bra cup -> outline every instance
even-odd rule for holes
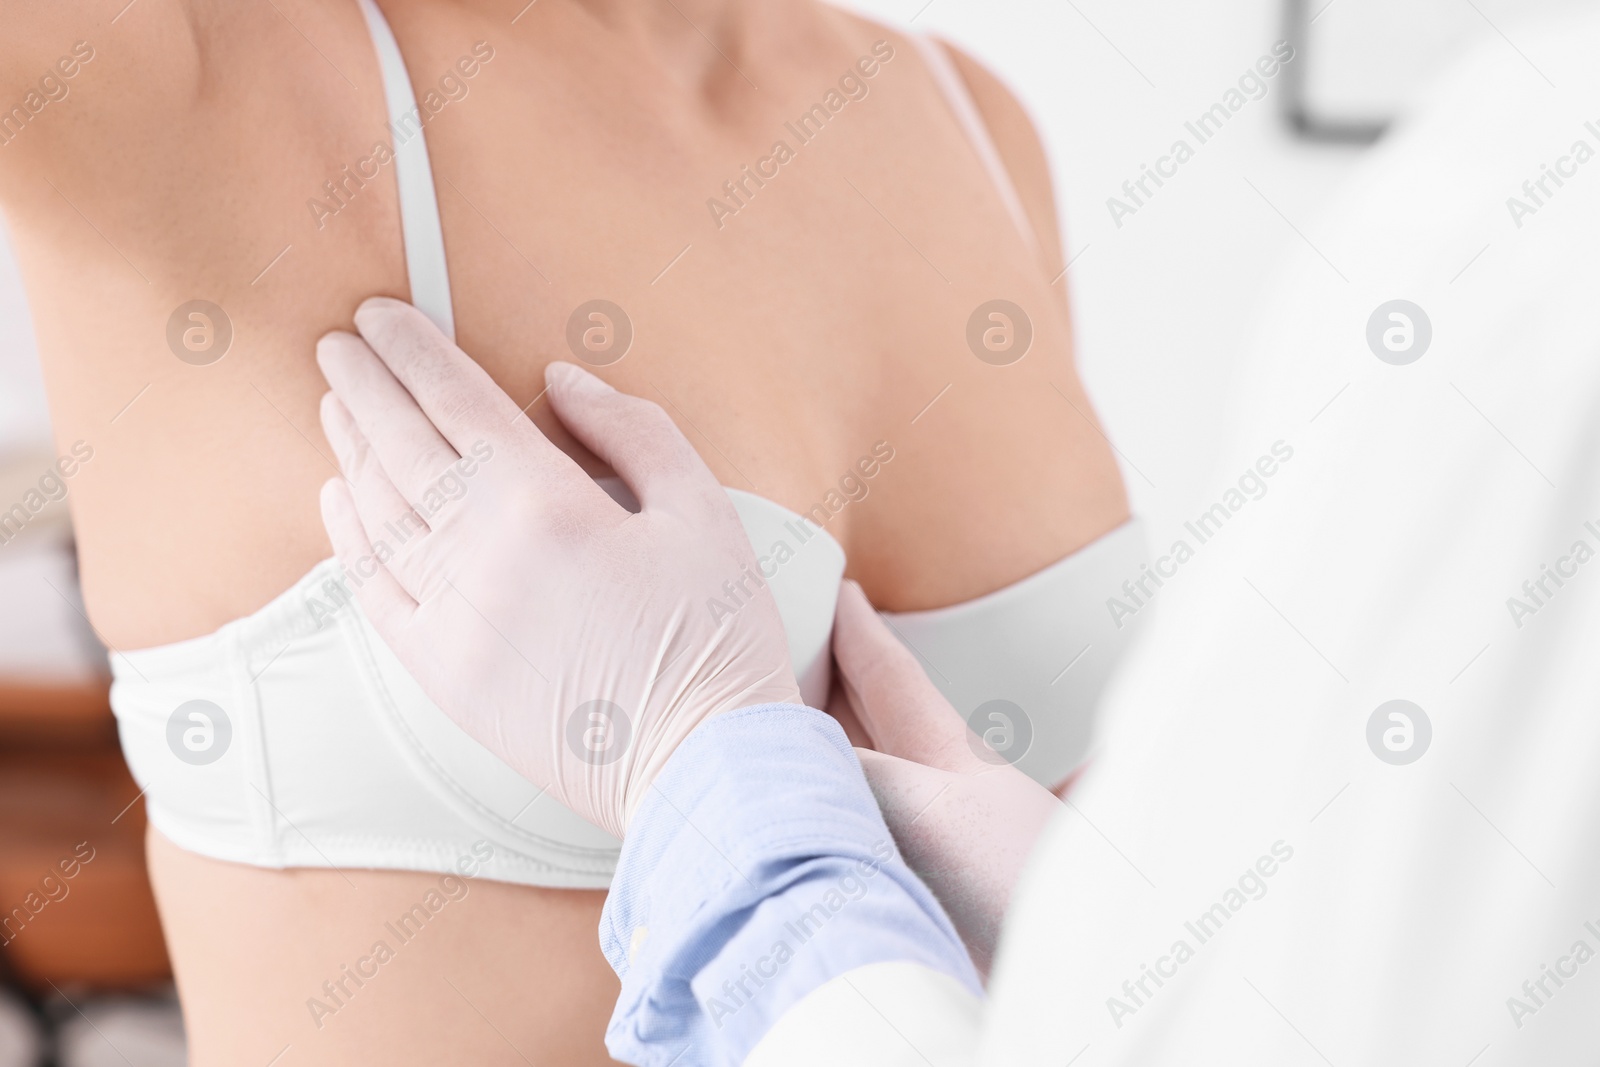
[[[825,708],[831,679],[831,638],[839,588],[846,566],[845,552],[838,542],[811,522],[766,498],[734,489],[727,490],[754,549],[761,578],[772,590],[787,638],[791,662],[805,705],[820,709]],[[733,605],[734,597],[725,598],[725,605]]]
[[[467,734],[430,699],[359,611],[351,612],[352,642],[357,646],[354,651],[372,690],[372,714],[380,718],[418,777],[437,798],[498,846],[516,849],[520,843],[535,858],[583,873],[608,874],[614,866],[621,842],[566,808]]]
[[[929,677],[977,734],[1005,759],[1042,784],[1052,788],[1080,768],[1093,749],[1097,712],[1104,690],[1138,629],[1131,621],[1107,610],[1110,603],[1123,595],[1122,582],[1142,577],[1147,551],[1142,522],[1132,519],[1066,558],[994,593],[948,608],[886,614],[899,638],[914,651]]]
[[[621,843],[564,807],[473,739],[430,700],[381,639],[360,610],[349,613],[356,658],[370,675],[374,710],[429,789],[461,817],[494,839],[514,847],[520,840],[536,856],[549,860],[552,851],[564,857],[556,862],[586,873],[610,873]],[[752,494],[728,490],[777,602],[803,698],[817,708],[827,697],[831,666],[830,639],[838,588],[845,566],[844,552],[833,539],[781,506]],[[722,600],[725,610],[735,613],[746,600],[735,584],[741,575],[729,575],[735,593]],[[629,494],[617,479],[603,479],[605,489],[626,506]]]
[[[148,796],[152,823],[180,846],[203,855],[263,867],[355,867],[447,871],[485,842],[494,849],[483,876],[518,884],[603,889],[614,869],[619,842],[564,808],[467,735],[426,696],[343,589],[341,565],[329,558],[264,608],[199,639],[114,656],[112,700],[129,765]],[[1131,522],[1075,554],[1003,590],[950,608],[889,616],[947,695],[979,732],[1017,740],[1005,756],[1042,781],[1056,782],[1083,759],[1100,687],[1131,632],[1103,615],[1106,598],[1144,557],[1140,525]],[[824,706],[830,682],[832,621],[846,554],[827,532],[765,498],[727,489],[753,548],[756,570],[729,577],[724,597],[706,609],[736,615],[765,583],[774,597],[805,703]],[[232,743],[215,762],[176,758],[170,731],[174,709],[195,698],[210,701],[230,718]]]

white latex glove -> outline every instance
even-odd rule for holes
[[[572,435],[615,470],[641,503],[637,514],[625,510],[540,432],[483,370],[408,303],[372,298],[354,316],[360,336],[333,332],[318,342],[317,360],[333,390],[322,403],[322,424],[345,476],[322,487],[322,514],[332,543],[373,626],[432,699],[471,736],[564,804],[613,835],[622,836],[632,813],[672,751],[698,724],[717,713],[770,702],[800,703],[782,625],[769,590],[718,625],[705,605],[726,581],[756,568],[753,551],[728,496],[661,407],[616,391],[576,365],[552,362],[546,370],[548,403]]]
[[[1038,836],[1062,802],[983,743],[936,688],[913,655],[885,625],[856,583],[847,580],[840,589],[833,641],[840,691],[876,750],[857,748],[862,767],[902,855],[944,905],[979,969],[987,975],[1012,892]]]

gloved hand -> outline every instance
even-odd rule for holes
[[[766,587],[739,612],[717,623],[705,605],[727,581],[757,570],[754,553],[727,494],[665,413],[652,402],[622,394],[572,363],[547,367],[548,402],[572,435],[613,468],[641,503],[638,514],[624,509],[541,433],[481,368],[408,303],[372,298],[354,316],[360,336],[333,332],[318,342],[317,359],[333,390],[322,399],[322,423],[345,477],[322,487],[322,513],[330,538],[375,629],[437,704],[471,736],[574,811],[618,837],[665,760],[697,725],[717,713],[765,703],[801,703],[776,605]]]
[[[936,688],[913,655],[883,623],[856,582],[846,581],[840,589],[833,640],[839,692],[874,747],[856,752],[901,854],[945,907],[980,971],[987,975],[1012,892],[1038,836],[1062,802],[983,743]]]

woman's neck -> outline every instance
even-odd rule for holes
[[[746,69],[754,56],[778,46],[802,30],[810,4],[805,0],[534,0],[517,15],[518,23],[542,20],[587,25],[624,40],[651,56],[674,81],[688,85],[706,85],[732,79],[750,81]],[[458,5],[477,9],[487,18],[498,21],[505,18],[506,0],[454,0]],[[383,7],[434,0],[377,0]]]

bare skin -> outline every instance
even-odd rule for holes
[[[625,359],[598,372],[618,387],[662,402],[723,482],[805,512],[882,439],[896,450],[867,495],[828,522],[873,603],[893,611],[950,605],[1007,585],[1074,551],[1127,518],[1123,487],[1075,371],[1048,172],[1034,133],[1014,99],[974,62],[958,59],[1042,241],[1037,254],[1021,239],[913,47],[899,36],[807,0],[654,3],[383,0],[420,96],[483,40],[495,53],[426,128],[446,237],[459,341],[559,444],[599,474],[536,401],[545,362],[564,357],[567,315],[597,295],[626,308],[637,336]],[[0,2],[0,108],[20,100],[81,39],[95,54],[0,152],[0,195],[30,293],[61,452],[83,439],[95,452],[69,482],[89,617],[112,648],[143,648],[198,636],[258,609],[331,553],[318,514],[318,488],[333,472],[319,427],[314,342],[371,294],[408,295],[391,166],[320,223],[306,204],[386,135],[377,62],[354,0],[140,0],[66,6]],[[379,935],[383,922],[438,884],[432,873],[251,869],[194,856],[151,834],[150,863],[198,1064],[285,1063],[597,1064],[616,984],[596,944],[601,895],[474,881],[469,894],[334,1017],[313,1025],[304,1002]],[[720,228],[705,203],[763,155],[879,39],[895,49],[868,87]],[[996,296],[1024,307],[1036,331],[1028,356],[1005,368],[980,362],[966,346],[967,316]],[[222,305],[234,326],[232,349],[209,367],[178,361],[165,337],[172,309],[197,297]]]

